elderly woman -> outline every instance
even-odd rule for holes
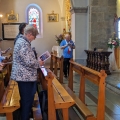
[[[24,30],[24,35],[18,38],[15,44],[13,54],[13,62],[11,75],[11,79],[17,81],[19,89],[21,100],[21,106],[20,110],[21,114],[21,120],[28,120],[29,118],[29,114],[32,107],[33,102],[34,100],[34,96],[36,92],[36,88],[37,74],[37,70],[41,64],[42,66],[44,62],[36,60],[35,55],[31,47],[31,43],[36,37],[38,33],[38,30],[34,27],[30,25],[27,25]]]

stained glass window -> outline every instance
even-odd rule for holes
[[[32,7],[34,8],[30,8],[29,11],[28,15],[29,19],[28,17],[29,24],[31,24],[38,29],[39,32],[39,12],[36,8]]]
[[[40,7],[36,4],[31,4],[27,6],[26,13],[27,19],[26,19],[28,24],[30,24],[37,28],[39,33],[38,37],[42,37],[43,32],[43,28],[42,24],[43,26],[42,19],[42,11]]]

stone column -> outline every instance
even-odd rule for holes
[[[114,19],[116,12],[116,0],[92,0],[90,4],[90,13],[91,17],[90,21],[91,27],[91,47],[93,50],[96,46],[97,49],[102,49],[106,50],[108,49],[107,44],[109,38],[111,37],[112,33],[112,32],[116,31],[114,29]]]
[[[74,59],[80,63],[83,64],[85,64],[85,60],[87,56],[86,55],[84,51],[84,50],[88,49],[89,45],[89,39],[88,41],[89,31],[89,17],[88,8],[87,6],[85,7],[73,7],[71,10],[71,12],[72,16],[71,14],[72,20],[71,25],[72,39],[75,43],[76,48],[74,54]]]

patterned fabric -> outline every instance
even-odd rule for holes
[[[15,39],[14,42],[14,46],[16,42],[20,36],[22,36],[22,34],[18,33],[18,34]]]
[[[69,50],[69,46],[68,46],[64,48],[63,51],[63,57],[66,58],[72,58],[73,56],[73,50],[72,48],[70,52]],[[67,40],[63,40],[60,44],[60,46],[63,46],[67,44],[66,41]],[[72,44],[72,46],[75,46],[73,41],[71,40],[68,42]]]
[[[38,60],[36,60],[34,53],[31,47],[31,43],[22,35],[21,35],[16,42],[15,47],[14,45],[13,58],[13,62],[11,75],[11,79],[18,81],[36,81],[37,79],[37,68],[39,68],[39,64]]]

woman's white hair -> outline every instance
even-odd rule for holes
[[[31,25],[27,25],[24,29],[24,33],[26,34],[30,33],[35,36],[37,36],[39,34],[37,28],[35,28],[35,27]]]
[[[70,35],[69,34],[65,34],[65,38],[70,37]]]

